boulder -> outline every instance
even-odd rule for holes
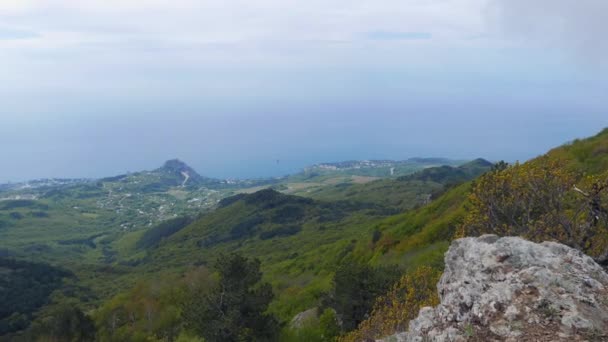
[[[294,316],[295,317],[291,320],[290,327],[295,329],[299,329],[303,327],[308,323],[318,319],[319,314],[318,313],[318,309],[317,307],[301,312]]]
[[[476,238],[465,238],[454,241],[445,256],[445,271],[437,287],[441,304],[434,308],[422,308],[418,317],[410,322],[408,331],[387,338],[382,341],[527,341],[608,341],[608,276],[594,260],[577,250],[555,242],[534,243],[517,237],[500,237],[493,235],[486,235]]]

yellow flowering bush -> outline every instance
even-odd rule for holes
[[[420,308],[427,306],[433,306],[438,305],[439,299],[437,294],[436,285],[440,276],[440,272],[427,266],[423,266],[403,276],[392,288],[386,295],[377,298],[374,308],[369,318],[362,322],[357,329],[339,338],[339,342],[349,342],[372,341],[378,338],[384,337],[401,331],[405,331],[410,320],[416,318]]]
[[[503,236],[516,235],[535,241],[555,240],[595,256],[603,255],[608,248],[607,234],[608,212],[605,205],[608,201],[608,184],[605,177],[595,176],[584,176],[576,173],[562,160],[544,156],[524,164],[518,164],[488,173],[477,180],[469,197],[469,205],[464,221],[457,234],[458,237],[491,233]]]

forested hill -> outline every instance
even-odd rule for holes
[[[3,257],[0,257],[0,304],[0,336],[15,332],[27,328],[35,312],[43,306],[49,303],[51,294],[62,286],[64,278],[73,277],[71,272],[40,263],[35,263],[15,260]]]

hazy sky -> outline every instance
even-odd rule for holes
[[[156,167],[169,158],[180,157],[204,175],[219,177],[253,177],[279,175],[314,162],[379,158],[403,159],[416,156],[524,160],[569,140],[594,134],[608,125],[608,0],[595,0],[135,0],[1,0],[0,11],[0,182],[46,177],[97,177]]]

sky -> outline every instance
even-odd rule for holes
[[[313,163],[357,159],[406,159],[412,157],[486,158],[492,160],[525,160],[568,141],[595,134],[608,125],[608,20],[608,2],[604,0],[219,0],[1,0],[0,13],[0,183],[47,177],[100,177],[159,167],[166,159],[181,158],[204,175],[221,178],[245,178],[283,175]]]

